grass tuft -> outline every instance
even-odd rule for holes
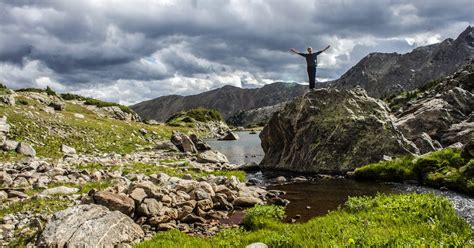
[[[419,157],[407,156],[388,161],[383,161],[367,165],[356,169],[355,172],[355,177],[359,179],[372,180],[398,181],[409,180],[418,180],[427,185],[438,187],[444,186],[459,191],[474,195],[473,159],[458,149],[448,148],[432,152]]]
[[[432,247],[470,247],[474,244],[473,239],[474,232],[467,223],[457,215],[451,204],[447,199],[430,194],[401,194],[399,195],[378,195],[374,197],[351,197],[341,209],[332,212],[325,216],[314,218],[305,223],[297,224],[289,224],[280,222],[282,209],[265,206],[257,206],[247,211],[247,221],[251,228],[235,228],[225,230],[213,237],[206,238],[189,236],[176,230],[164,232],[159,232],[150,240],[141,243],[135,246],[140,248],[157,247],[244,247],[255,242],[262,242],[271,247]]]

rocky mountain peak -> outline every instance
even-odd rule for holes
[[[469,47],[474,48],[474,27],[472,26],[468,26],[458,37],[456,40],[456,41],[461,42],[465,42]]]

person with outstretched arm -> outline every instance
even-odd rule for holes
[[[294,53],[302,56],[305,57],[307,65],[307,70],[309,81],[309,88],[310,90],[315,88],[316,69],[317,65],[317,56],[331,47],[330,46],[329,44],[326,48],[315,53],[312,52],[312,48],[310,47],[307,48],[307,54],[298,52],[298,51],[292,48],[289,50]]]

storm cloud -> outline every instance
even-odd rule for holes
[[[243,1],[239,0],[205,1],[198,0],[180,1],[163,0],[151,1],[83,1],[0,1],[0,81],[12,88],[50,86],[59,92],[72,92],[107,100],[129,104],[167,94],[193,94],[227,85],[243,87],[257,87],[277,81],[305,82],[306,78],[304,59],[288,53],[289,47],[304,50],[308,45],[320,50],[330,43],[331,49],[321,55],[318,76],[319,80],[335,79],[370,52],[408,52],[417,46],[435,43],[450,37],[454,38],[468,26],[474,23],[472,12],[474,8],[472,0],[368,1],[361,0],[317,1],[302,0],[292,1],[275,0]]]

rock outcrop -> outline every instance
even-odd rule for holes
[[[472,92],[472,85],[474,85],[474,60],[464,66],[461,70],[445,78],[440,80],[430,88],[423,90],[417,90],[410,94],[416,94],[414,98],[408,101],[403,102],[403,97],[399,97],[391,101],[391,105],[396,105],[397,117],[396,125],[403,133],[406,138],[413,141],[420,149],[420,153],[425,153],[448,146],[458,142],[465,144],[470,140],[474,139],[474,115],[472,114],[474,109],[474,95]]]
[[[405,54],[391,53],[372,53],[366,56],[348,71],[339,78],[331,83],[334,87],[339,88],[350,89],[357,86],[364,88],[370,96],[377,97],[389,96],[425,85],[428,81],[440,78],[455,72],[464,65],[466,61],[474,58],[474,27],[469,26],[454,40],[450,38],[438,43],[425,46],[419,47],[410,52]]]
[[[294,97],[301,96],[306,91],[307,86],[301,85],[294,83],[288,83],[278,82],[255,89],[245,89],[228,85],[224,87],[195,95],[185,96],[172,95],[159,97],[148,101],[141,102],[130,107],[140,115],[144,119],[153,119],[159,121],[165,121],[174,114],[180,111],[193,109],[198,107],[202,107],[210,109],[218,109],[225,119],[241,110],[251,109],[274,105],[286,101],[293,99]]]
[[[36,244],[41,247],[113,247],[122,244],[131,244],[143,238],[144,234],[143,230],[129,217],[117,211],[110,211],[105,207],[93,204],[87,205],[78,205],[56,213],[52,217],[41,234]]]
[[[372,162],[380,161],[384,155],[392,156],[411,153],[418,153],[417,148],[402,135],[393,124],[393,117],[389,113],[387,106],[381,101],[367,96],[365,90],[357,89],[352,91],[331,89],[320,89],[308,93],[287,104],[283,110],[274,114],[269,123],[260,134],[265,155],[261,163],[262,167],[304,172],[333,173],[343,173]]]

